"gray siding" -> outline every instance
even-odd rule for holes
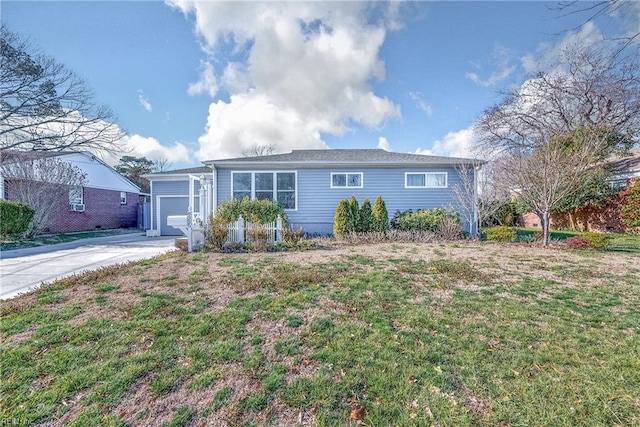
[[[152,186],[152,198],[151,223],[152,229],[161,230],[161,235],[182,235],[180,231],[172,227],[166,226],[166,220],[168,215],[186,215],[189,204],[188,198],[189,194],[189,180],[164,181],[153,181]],[[196,196],[194,211],[199,209],[198,205],[199,201]],[[197,196],[199,189],[199,184],[197,181],[194,188]],[[160,224],[158,224],[158,208],[160,208]],[[160,207],[158,204],[158,196],[160,196]]]
[[[347,169],[342,168],[322,169],[297,169],[298,202],[296,211],[286,211],[289,218],[295,227],[301,227],[309,233],[328,234],[332,233],[333,217],[339,200],[354,195],[361,204],[365,198],[369,198],[372,204],[377,196],[381,195],[386,204],[390,217],[397,211],[424,209],[439,207],[456,209],[457,204],[452,194],[452,186],[461,181],[454,167],[404,168],[362,168],[356,167]],[[405,172],[448,172],[448,187],[443,189],[423,188],[405,188]],[[363,188],[353,188],[341,189],[331,188],[330,178],[331,172],[363,172]],[[228,169],[218,167],[217,195],[219,203],[231,198],[231,171],[252,170],[255,169],[238,168]],[[277,170],[292,170],[286,168]]]

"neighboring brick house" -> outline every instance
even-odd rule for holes
[[[102,229],[127,228],[137,227],[140,189],[101,160],[89,152],[61,153],[47,153],[46,156],[52,156],[76,166],[86,174],[86,184],[81,188],[75,188],[66,193],[56,205],[51,207],[52,211],[46,231],[53,232],[72,232]],[[15,199],[12,194],[11,179],[2,179],[0,197],[10,200]]]

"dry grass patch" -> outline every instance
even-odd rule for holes
[[[290,425],[347,426],[353,409],[363,408],[365,425],[639,425],[640,353],[640,281],[637,255],[625,253],[582,253],[546,249],[529,245],[414,243],[384,243],[373,245],[343,245],[305,252],[250,254],[175,253],[59,281],[2,305],[1,363],[3,370],[1,417],[32,425],[212,425]]]

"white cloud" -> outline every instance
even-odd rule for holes
[[[390,151],[390,146],[386,138],[384,137],[379,137],[378,142],[377,148],[380,149],[382,149],[386,151]]]
[[[508,78],[516,68],[516,66],[511,64],[512,56],[511,51],[503,46],[497,45],[494,49],[492,54],[491,61],[497,68],[487,78],[483,79],[478,73],[472,72],[465,73],[465,77],[477,84],[484,87],[494,86]],[[470,63],[474,69],[480,70],[481,66],[479,62],[475,61],[471,61]]]
[[[323,147],[322,134],[342,135],[349,130],[348,124],[353,123],[379,129],[388,119],[400,116],[400,108],[390,100],[375,94],[370,81],[385,79],[385,67],[378,55],[389,28],[399,26],[397,4],[375,4],[375,8],[388,8],[385,21],[374,24],[367,14],[370,10],[366,3],[353,2],[192,2],[176,0],[169,4],[194,17],[196,32],[202,37],[206,53],[215,53],[217,61],[224,57],[217,84],[229,94],[229,101],[218,100],[210,105],[206,131],[200,138],[200,160],[240,155],[244,149],[261,142],[275,145],[280,150],[309,147]]]
[[[137,157],[145,157],[150,160],[167,159],[171,162],[190,162],[193,160],[189,150],[183,143],[177,142],[170,146],[162,145],[156,138],[143,136],[135,134],[133,135],[126,135],[119,143],[120,152],[95,152],[99,157],[112,166],[118,164],[120,157],[127,155]]]
[[[559,61],[562,57],[564,52],[567,48],[576,46],[583,47],[588,47],[600,42],[604,39],[603,35],[593,22],[590,21],[581,26],[579,30],[569,32],[555,44],[545,43],[540,44],[534,53],[527,54],[521,58],[521,63],[524,71],[530,74],[535,73],[541,70],[552,71],[558,68]]]
[[[419,148],[414,152],[417,154],[421,154],[470,158],[475,157],[473,149],[474,147],[474,133],[473,126],[454,132],[449,132],[440,140],[435,141],[433,145],[430,149],[423,149]]]
[[[138,99],[139,103],[147,112],[151,112],[152,110],[152,106],[147,97],[142,90],[138,90]]]
[[[242,151],[256,145],[273,145],[275,152],[287,151],[293,147],[320,148],[327,148],[320,135],[318,129],[322,129],[326,124],[315,122],[310,122],[293,109],[284,110],[269,102],[268,98],[263,95],[244,94],[232,96],[229,103],[219,101],[210,105],[208,119],[205,133],[199,138],[200,148],[196,156],[202,160],[229,158],[240,156]]]
[[[431,116],[433,113],[433,107],[425,101],[423,94],[420,92],[409,92],[409,96],[414,102],[416,106],[424,112],[427,116]]]
[[[192,96],[207,93],[211,98],[215,97],[219,89],[216,77],[215,78],[214,69],[211,63],[206,61],[201,61],[201,72],[199,80],[197,82],[189,84],[188,90],[188,94]]]

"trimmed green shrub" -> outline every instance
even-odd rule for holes
[[[350,223],[349,217],[351,208],[348,199],[341,199],[338,204],[334,215],[333,234],[336,235],[341,235],[349,232]]]
[[[351,196],[349,200],[349,207],[348,226],[347,228],[348,232],[354,232],[358,231],[359,215],[359,204],[355,196]]]
[[[253,223],[260,224],[267,224],[276,221],[277,217],[281,216],[286,219],[283,208],[277,203],[271,200],[266,199],[260,200],[247,197],[241,200],[235,198],[221,203],[216,209],[216,219],[227,224],[236,221],[241,214],[245,219],[250,219]]]
[[[384,201],[380,195],[375,199],[372,212],[373,222],[372,231],[385,232],[389,230],[389,221],[388,212]]]
[[[266,245],[266,230],[262,226],[276,221],[279,215],[283,218],[283,226],[286,226],[287,219],[282,207],[278,204],[270,200],[265,199],[261,200],[254,200],[246,197],[242,200],[233,199],[223,202],[217,207],[215,215],[209,217],[208,222],[209,227],[205,235],[205,239],[207,246],[216,250],[222,250],[228,237],[228,225],[237,220],[241,216],[246,220],[254,224],[254,228],[247,230],[247,236],[255,250],[262,250]]]
[[[589,246],[594,249],[599,250],[604,250],[610,246],[610,236],[604,234],[589,232],[584,233],[582,237],[589,242]]]
[[[359,211],[358,219],[358,223],[357,232],[368,232],[372,231],[373,225],[372,207],[369,199],[365,198]]]
[[[0,200],[0,236],[6,237],[11,236],[16,236],[24,234],[28,228],[35,212],[31,207],[23,203],[8,201],[4,200]]]
[[[444,220],[448,215],[447,211],[442,208],[435,208],[431,209],[422,209],[415,212],[410,210],[403,212],[396,212],[392,221],[392,227],[397,230],[401,231],[422,232],[437,232]]]
[[[506,226],[497,226],[493,227],[490,227],[483,230],[483,233],[486,239],[490,241],[507,242],[512,242],[516,240],[517,233],[515,228]]]

